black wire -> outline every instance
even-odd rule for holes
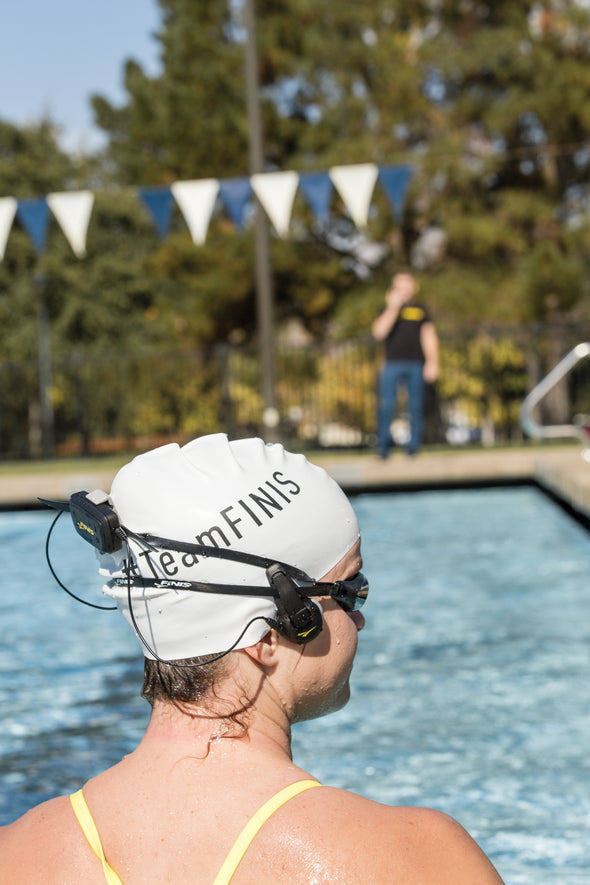
[[[229,648],[216,656],[205,661],[197,662],[186,664],[171,660],[165,660],[158,656],[148,643],[140,629],[133,611],[131,591],[132,586],[131,579],[131,568],[132,554],[128,539],[126,535],[118,530],[119,535],[126,547],[128,561],[127,576],[127,585],[128,605],[132,624],[137,636],[145,648],[155,660],[161,663],[187,669],[195,668],[216,662],[232,652],[236,647],[251,625],[258,620],[262,620],[269,624],[269,619],[262,616],[256,616],[249,621],[235,641]]]
[[[45,550],[47,563],[52,575],[58,584],[66,593],[79,602],[90,607],[101,610],[116,610],[117,606],[105,606],[96,604],[83,599],[75,594],[66,587],[55,572],[51,561],[49,548],[51,535],[58,520],[64,511],[57,512],[57,514],[50,528],[46,539]]]
[[[269,619],[262,616],[256,616],[249,621],[230,648],[216,656],[205,661],[188,664],[182,664],[176,661],[162,659],[150,646],[140,629],[133,611],[131,592],[131,572],[132,554],[127,533],[121,526],[115,531],[125,546],[128,560],[127,579],[128,606],[133,627],[140,641],[147,650],[159,663],[172,665],[187,669],[203,666],[218,661],[234,650],[251,625],[259,619],[269,623]],[[45,550],[47,563],[51,573],[57,583],[70,597],[87,606],[101,610],[116,610],[118,606],[102,606],[83,599],[68,589],[60,579],[52,565],[50,554],[50,540],[55,526],[64,511],[59,511],[51,525],[46,538]],[[133,532],[128,533],[137,540],[143,542],[150,549],[156,549],[144,538],[138,537]]]

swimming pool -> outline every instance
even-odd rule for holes
[[[590,879],[590,624],[588,616],[590,536],[536,489],[526,488],[368,495],[352,499],[363,530],[363,551],[371,588],[348,707],[331,717],[298,725],[294,732],[294,759],[324,781],[386,803],[436,806],[459,819],[489,854],[507,883],[572,885]],[[138,696],[142,668],[138,649],[125,624],[115,613],[89,610],[67,597],[48,576],[43,550],[49,513],[0,514],[0,566],[3,588],[0,606],[0,824],[53,794],[75,790],[92,774],[117,761],[141,737],[150,709]],[[75,590],[96,598],[93,549],[79,542],[65,518],[55,532],[54,559],[63,580]]]

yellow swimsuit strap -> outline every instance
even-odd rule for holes
[[[248,822],[238,837],[215,879],[214,885],[228,885],[246,851],[260,829],[276,810],[298,794],[322,784],[314,780],[302,780],[288,786],[269,799],[254,815]],[[84,797],[82,789],[69,796],[73,810],[92,849],[102,863],[106,881],[110,885],[122,885],[121,880],[106,860],[98,832]]]
[[[314,780],[303,780],[292,784],[282,790],[272,797],[256,812],[243,829],[223,864],[215,880],[213,885],[228,885],[246,851],[260,829],[273,813],[292,798],[304,791],[322,785]]]
[[[69,797],[74,812],[80,824],[82,830],[94,852],[102,863],[106,881],[110,885],[122,885],[121,880],[107,862],[104,853],[98,832],[84,797],[82,788]]]

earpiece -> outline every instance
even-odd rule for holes
[[[290,640],[299,644],[307,643],[319,635],[323,627],[323,615],[321,607],[314,601],[301,595],[294,580],[286,574],[279,564],[274,564],[265,570],[270,584],[277,593],[278,619],[269,623]]]

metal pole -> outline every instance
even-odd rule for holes
[[[54,414],[51,394],[52,378],[52,367],[50,333],[50,321],[46,293],[47,281],[45,277],[40,276],[35,278],[35,283],[38,290],[38,357],[41,421],[42,441],[42,455],[46,458],[53,458],[55,451]]]
[[[582,342],[572,349],[525,398],[521,406],[521,424],[525,433],[531,437],[543,439],[571,437],[579,438],[584,442],[588,442],[588,433],[585,427],[573,424],[569,425],[541,425],[533,417],[533,411],[536,406],[558,382],[564,378],[575,366],[580,361],[590,356],[590,342]]]
[[[263,435],[268,442],[275,439],[279,417],[276,405],[275,384],[273,297],[268,224],[263,210],[256,199],[255,219],[257,321],[258,325],[259,347],[262,375],[263,419]],[[247,113],[249,129],[249,161],[250,175],[264,171],[263,139],[259,97],[258,61],[254,0],[244,0],[244,25],[247,37],[245,51]]]

